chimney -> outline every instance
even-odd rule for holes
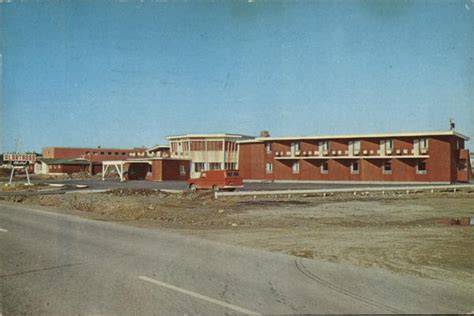
[[[270,137],[270,135],[268,131],[264,130],[260,132],[260,136],[261,138]]]

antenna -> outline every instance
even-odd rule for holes
[[[449,130],[454,130],[455,128],[455,122],[453,118],[450,118],[449,121]]]
[[[22,142],[21,138],[17,138],[19,139],[16,139],[16,144],[15,153],[18,153],[16,154],[20,153],[22,144]]]

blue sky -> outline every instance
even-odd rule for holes
[[[47,146],[101,146],[129,147],[164,143],[167,134],[229,132],[255,135],[266,128],[274,136],[437,130],[447,129],[449,117],[455,117],[459,131],[474,137],[474,4],[471,0],[455,1],[212,1],[18,1],[0,3],[2,67],[1,124],[1,152],[15,149],[15,139],[22,138],[24,150],[38,150]]]

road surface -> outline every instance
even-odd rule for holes
[[[440,281],[398,275],[381,270],[356,268],[348,265],[333,264],[222,244],[158,230],[138,228],[92,220],[5,203],[0,203],[1,314],[8,315],[26,314],[69,315],[77,314],[126,315],[179,314],[183,315],[307,313],[465,313],[473,310],[473,289]]]

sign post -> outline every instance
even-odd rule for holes
[[[9,184],[10,186],[11,184],[16,170],[24,170],[26,174],[27,180],[27,185],[31,185],[28,169],[28,166],[36,161],[36,154],[5,154],[4,157],[4,161],[11,161],[12,165],[12,170],[10,175]]]

